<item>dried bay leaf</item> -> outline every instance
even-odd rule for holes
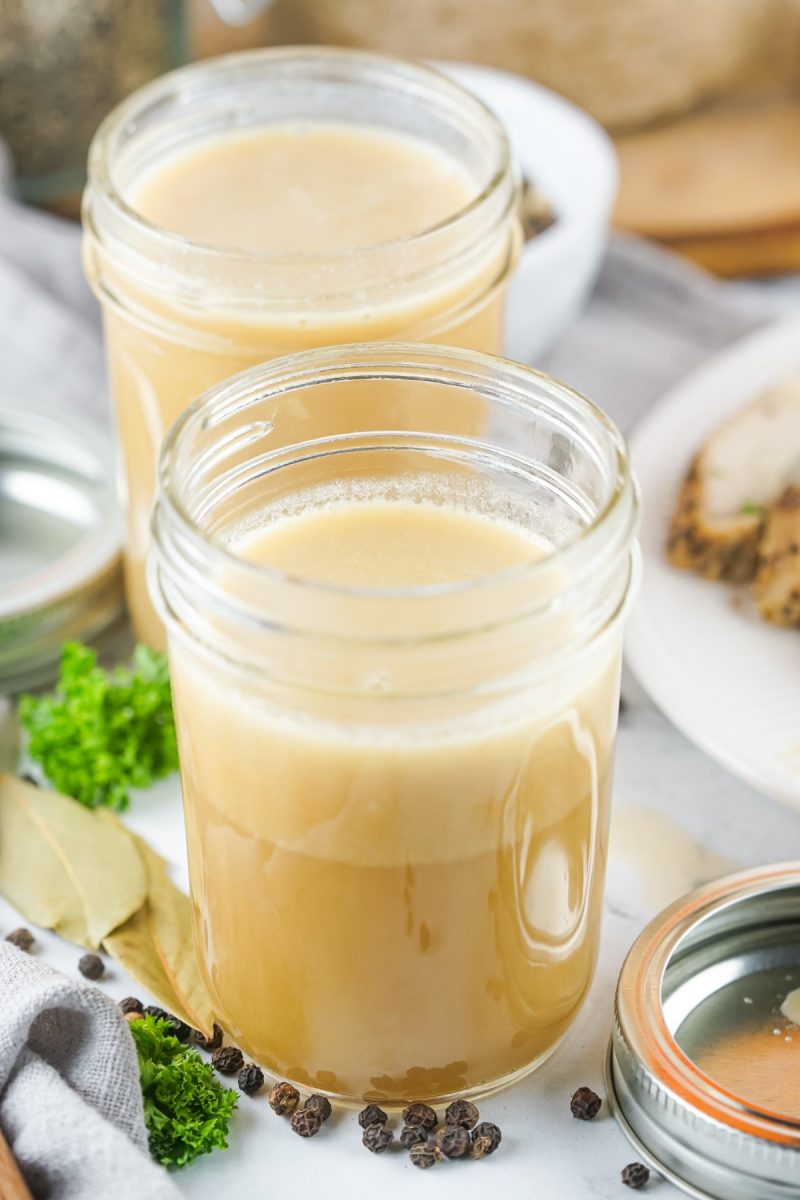
[[[39,788],[9,774],[0,775],[0,891],[31,922],[54,930],[69,940],[96,950],[109,933],[140,909],[147,895],[147,874],[139,854],[124,828],[99,819],[99,814],[58,793]]]
[[[169,1011],[209,1036],[212,1032],[214,1015],[210,999],[199,973],[193,933],[191,904],[187,896],[171,882],[165,861],[140,838],[129,834],[139,853],[147,874],[148,896],[146,904],[123,925],[104,939],[107,952]],[[110,823],[118,823],[113,815],[105,811],[101,817]]]
[[[4,777],[0,784],[0,892],[31,922],[42,927],[55,930],[71,941],[89,948],[89,937],[84,910],[77,890],[72,883],[57,852],[41,834],[26,807],[15,801]]]
[[[194,942],[190,899],[171,882],[165,862],[143,841],[134,835],[107,809],[90,810],[67,797],[37,787],[11,775],[0,775],[0,891],[30,922],[53,930],[69,940],[95,950],[101,946],[169,1011],[210,1036],[214,1024],[211,1003],[199,974]]]

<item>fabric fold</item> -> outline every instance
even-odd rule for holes
[[[95,987],[75,982],[9,944],[0,942],[0,1005],[4,1013],[0,1029],[0,1125],[35,1200],[98,1200],[103,1196],[119,1200],[176,1200],[179,1194],[166,1172],[149,1159],[135,1045],[126,1024],[115,1003]]]

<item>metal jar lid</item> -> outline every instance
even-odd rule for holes
[[[626,959],[619,979],[607,1075],[609,1099],[622,1128],[642,1158],[685,1193],[708,1200],[787,1200],[800,1198],[800,1028],[781,1012],[789,994],[800,988],[800,862],[755,869],[723,879],[689,894],[662,913],[641,934]]]
[[[62,643],[69,638],[93,639],[116,623],[124,612],[120,559],[121,523],[114,493],[112,444],[96,429],[70,416],[68,423],[57,415],[32,412],[20,403],[0,403],[0,691],[12,692],[50,680],[56,674]]]

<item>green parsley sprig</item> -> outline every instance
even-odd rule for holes
[[[64,643],[60,677],[54,693],[42,697],[22,696],[19,705],[19,718],[29,735],[28,754],[42,769],[52,787],[91,808],[103,805],[120,812],[129,806],[129,788],[144,788],[177,769],[178,757],[166,656],[140,644],[134,651],[131,670],[123,666],[109,672],[98,666],[95,652],[78,642]]]
[[[170,1022],[149,1015],[129,1023],[137,1048],[145,1116],[151,1156],[164,1166],[175,1168],[182,1167],[201,1155],[226,1146],[229,1122],[237,1101],[237,1093],[222,1086],[215,1077],[211,1065],[203,1061],[197,1052],[183,1044],[169,1033]]]

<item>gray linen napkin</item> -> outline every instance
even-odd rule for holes
[[[149,1158],[134,1043],[116,1004],[97,988],[72,981],[9,944],[0,942],[0,1114],[0,1123],[35,1200],[176,1200],[179,1194],[168,1175]]]

